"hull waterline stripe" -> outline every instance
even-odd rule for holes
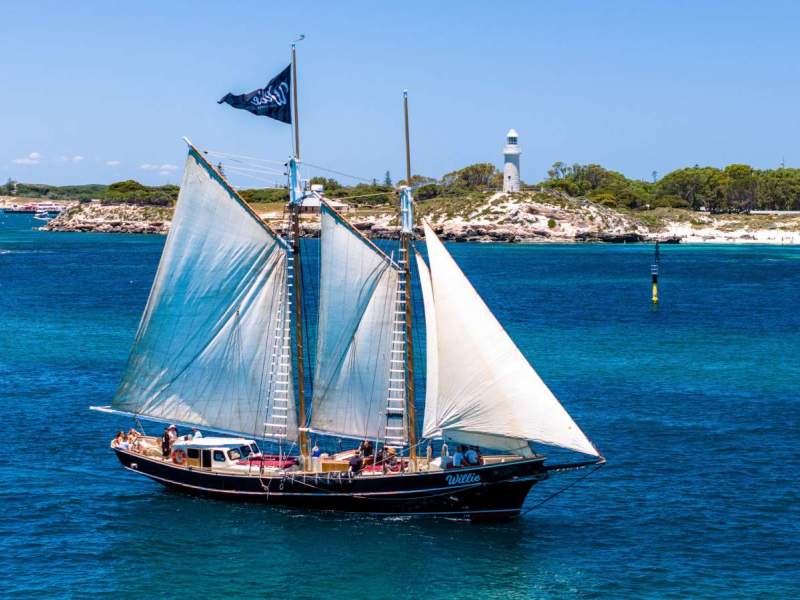
[[[478,514],[496,514],[501,513],[519,516],[523,507],[518,508],[489,509],[473,510],[446,511],[412,512],[387,512],[351,511],[339,509],[314,508],[309,510],[367,515],[386,516],[458,516]],[[219,490],[175,482],[154,475],[148,474],[126,466],[124,468],[152,479],[169,483],[177,486],[216,493],[243,494],[266,497],[273,496],[320,496],[343,495],[356,498],[366,495],[338,494],[334,493],[326,494],[272,492],[242,492]],[[443,488],[451,490],[464,488]],[[517,479],[516,481],[524,481],[524,479]]]

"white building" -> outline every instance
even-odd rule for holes
[[[504,165],[503,188],[503,192],[520,192],[520,157],[521,151],[518,144],[518,134],[514,129],[510,129],[507,134],[506,144],[504,148]]]

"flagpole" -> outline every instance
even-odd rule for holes
[[[291,50],[292,78],[293,123],[294,131],[295,153],[295,157],[299,162],[300,158],[300,147],[299,126],[297,82],[297,71],[296,48],[295,43],[292,43]]]

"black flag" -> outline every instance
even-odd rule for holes
[[[291,64],[278,75],[271,80],[265,87],[246,94],[236,95],[228,93],[217,103],[227,103],[235,108],[247,110],[252,113],[261,116],[267,116],[285,123],[291,123],[291,109],[290,105],[291,93]]]

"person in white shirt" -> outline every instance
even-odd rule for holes
[[[201,431],[195,428],[193,428],[192,431],[192,438],[195,439],[201,438],[203,437]]]

